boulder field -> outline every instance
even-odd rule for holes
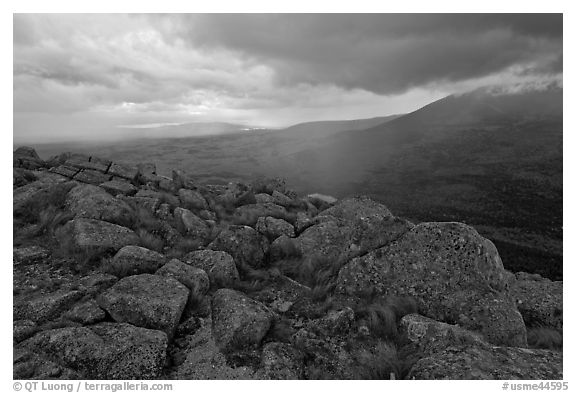
[[[13,379],[507,379],[562,379],[562,284],[530,273],[507,271],[495,245],[468,225],[455,222],[413,223],[395,215],[384,205],[362,195],[339,199],[319,194],[300,196],[281,179],[259,178],[250,183],[210,185],[197,181],[192,171],[174,170],[171,178],[158,175],[154,164],[128,164],[80,154],[64,153],[44,161],[28,146],[13,151],[13,210],[14,243],[13,262]]]

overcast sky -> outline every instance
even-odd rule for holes
[[[562,79],[562,16],[557,14],[535,15],[478,15],[308,14],[282,15],[266,14],[112,15],[76,14],[15,14],[14,19],[14,141],[42,141],[68,138],[93,139],[123,132],[117,125],[218,121],[273,127],[280,127],[311,120],[364,118],[409,112],[448,94],[462,92],[486,85],[532,85]]]

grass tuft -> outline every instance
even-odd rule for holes
[[[362,299],[353,307],[358,324],[366,326],[369,329],[371,336],[389,339],[396,339],[398,335],[398,324],[401,318],[406,315],[417,312],[417,304],[415,300],[411,298],[397,297],[389,297],[385,298],[374,296]]]
[[[137,234],[140,240],[140,245],[148,249],[158,252],[162,252],[164,247],[164,240],[160,237],[154,234],[147,231],[146,229],[141,228],[136,230],[136,234]]]
[[[356,379],[371,380],[382,380],[399,379],[402,373],[402,363],[398,358],[397,350],[393,343],[379,341],[372,349],[363,349],[357,352],[355,358],[357,365],[355,368]]]
[[[538,327],[536,328],[529,328],[527,332],[527,339],[529,347],[541,349],[562,350],[563,346],[563,332],[556,329],[544,327]]]
[[[21,220],[26,223],[34,224],[40,222],[41,215],[49,209],[56,211],[64,210],[67,195],[70,190],[75,187],[75,184],[70,182],[59,183],[38,191],[35,195],[28,200],[18,209],[14,213],[14,218]]]

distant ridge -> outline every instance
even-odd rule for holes
[[[361,130],[381,125],[398,118],[404,115],[400,114],[392,115],[365,119],[343,120],[335,120],[319,121],[299,123],[278,131],[282,135],[287,137],[310,138],[314,139],[328,136],[347,131],[354,131]]]

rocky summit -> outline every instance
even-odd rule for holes
[[[158,175],[154,164],[133,165],[80,154],[64,153],[43,161],[31,147],[21,147],[14,151],[13,206],[13,317],[13,379],[556,379],[563,379],[562,356],[563,303],[561,281],[551,281],[531,272],[508,272],[495,245],[470,226],[455,222],[414,223],[394,215],[385,205],[364,196],[353,196],[339,200],[322,194],[298,195],[281,179],[259,178],[250,183],[204,184],[190,172],[175,169],[171,178]]]

